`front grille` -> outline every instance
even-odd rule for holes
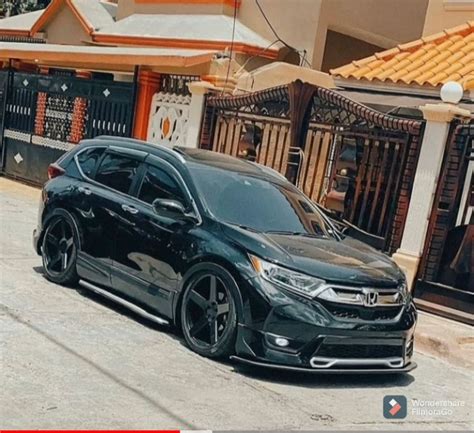
[[[328,309],[331,313],[332,315],[342,319],[359,319],[360,317],[359,313],[356,309],[346,308],[342,308],[335,307]]]
[[[327,302],[321,302],[328,311],[335,317],[339,319],[363,320],[376,321],[392,320],[396,318],[402,309],[395,307],[383,308],[370,308],[354,306],[347,306],[339,304]]]
[[[336,344],[323,344],[315,354],[317,357],[354,359],[363,358],[378,358],[403,357],[403,346],[389,345],[358,345]]]
[[[367,287],[345,286],[341,286],[329,284],[320,291],[317,295],[318,300],[333,303],[340,305],[375,308],[400,307],[405,303],[404,294],[404,285],[401,284],[399,287],[383,288]]]

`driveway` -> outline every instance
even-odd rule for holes
[[[198,356],[186,348],[178,332],[153,325],[81,289],[60,287],[47,281],[43,276],[40,258],[32,250],[31,233],[36,223],[40,191],[0,177],[0,428],[17,429],[210,429],[214,430],[237,429],[247,430],[385,429],[403,430],[416,429],[473,429],[472,395],[473,383],[472,372],[417,352],[414,357],[419,367],[408,375],[386,376],[323,376],[245,369],[236,364],[212,361]],[[387,395],[404,395],[408,400],[408,417],[400,420],[383,419],[382,400]]]

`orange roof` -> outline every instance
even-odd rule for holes
[[[465,90],[474,90],[474,21],[468,21],[467,23],[415,41],[399,45],[391,49],[377,53],[370,57],[359,60],[330,71],[333,76],[349,79],[388,82],[408,85],[413,84],[430,87],[437,87],[449,81],[456,81],[463,85]]]

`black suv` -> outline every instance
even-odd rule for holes
[[[38,226],[34,233],[34,247],[42,257],[46,275],[51,281],[62,284],[79,284],[109,298],[158,323],[173,323],[182,329],[185,340],[192,350],[206,357],[230,356],[244,363],[297,370],[324,372],[407,372],[416,366],[411,361],[416,312],[401,271],[388,257],[353,239],[344,236],[321,210],[281,175],[263,166],[221,154],[197,149],[179,148],[170,149],[130,139],[100,137],[82,143],[49,167],[49,180],[44,186]]]

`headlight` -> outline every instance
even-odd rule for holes
[[[261,259],[253,255],[249,255],[252,264],[256,272],[264,279],[276,285],[305,296],[313,298],[320,288],[325,285],[325,281],[320,279],[296,272],[279,266]]]

